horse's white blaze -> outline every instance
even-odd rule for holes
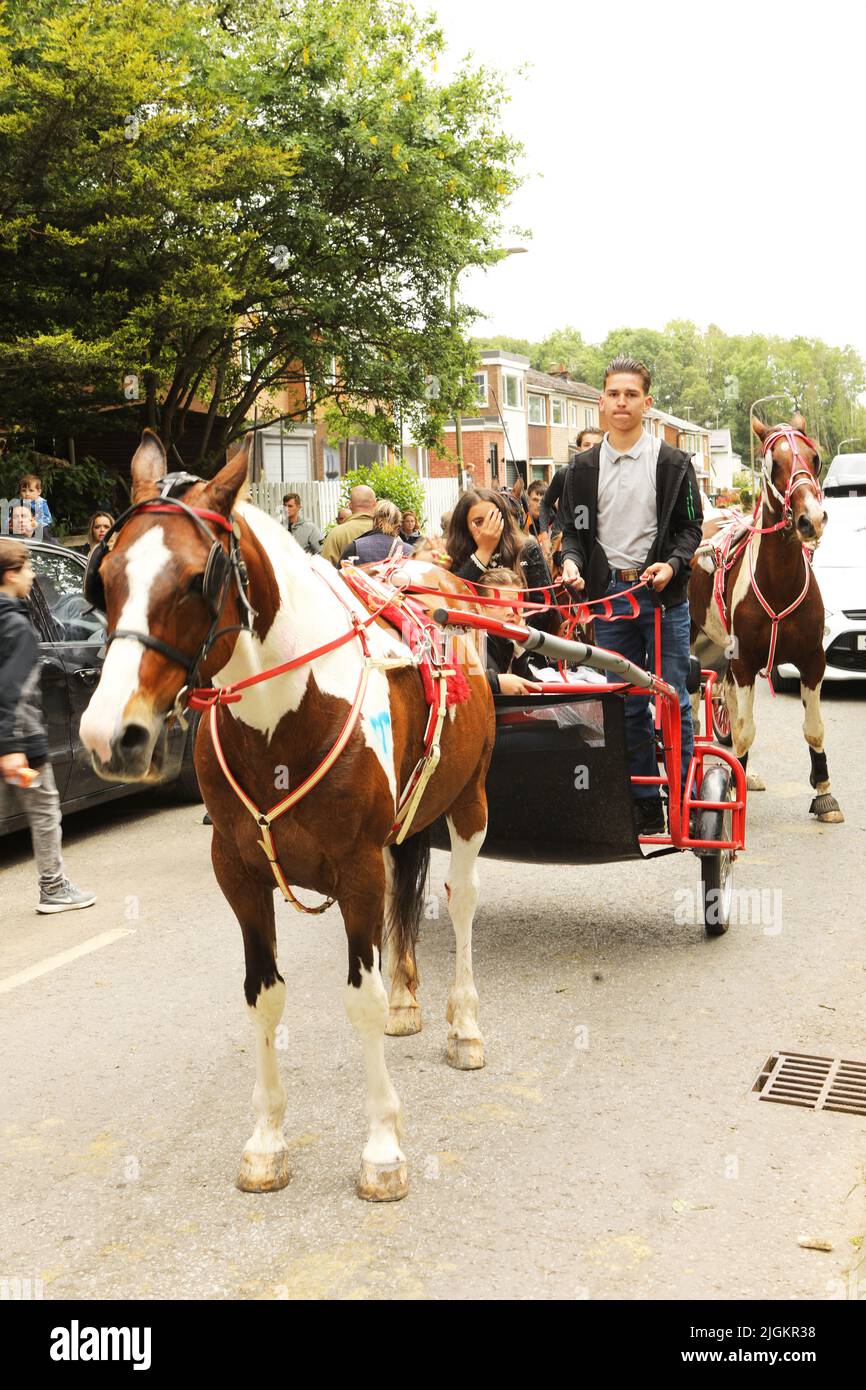
[[[80,733],[84,746],[105,762],[110,760],[112,739],[119,730],[128,704],[138,691],[140,666],[145,647],[135,639],[119,638],[109,646],[99,683],[81,719]],[[128,594],[115,627],[149,634],[148,620],[151,590],[154,582],[171,558],[161,526],[154,526],[132,544],[127,551],[125,572]]]
[[[341,583],[333,566],[318,557],[308,558],[283,526],[247,502],[235,506],[270,559],[279,592],[279,606],[273,623],[263,643],[255,634],[240,633],[230,661],[214,676],[214,685],[226,685],[317,648],[346,631],[348,614],[332,588]],[[361,668],[361,646],[355,641],[291,672],[248,689],[240,702],[227,706],[233,716],[271,738],[284,715],[298,710],[312,674],[320,691],[351,703],[355,700]],[[385,672],[372,670],[367,684],[359,728],[384,770],[394,801],[397,795],[389,689]],[[408,657],[407,647],[395,636],[371,624],[367,631],[373,657]],[[344,585],[343,594],[351,610],[363,616],[369,615]]]
[[[367,1088],[367,1105],[370,1128],[369,1138],[362,1155],[363,1161],[374,1165],[393,1165],[406,1162],[399,1141],[402,1125],[399,1099],[390,1079],[385,1062],[384,1037],[388,1013],[388,1001],[380,971],[379,951],[373,946],[374,959],[372,971],[361,966],[361,986],[348,985],[345,996],[346,1013],[362,1042]]]
[[[805,715],[803,726],[804,737],[811,748],[818,752],[823,751],[824,741],[824,727],[820,705],[820,686],[815,689],[810,689],[801,683],[801,697],[804,705]]]
[[[255,1030],[256,1064],[256,1080],[253,1095],[253,1106],[256,1118],[254,1132],[245,1147],[245,1152],[251,1154],[273,1154],[286,1148],[282,1127],[286,1098],[280,1077],[275,1048],[275,1032],[283,1012],[286,990],[283,981],[278,981],[269,987],[262,987],[254,1006],[248,1008]]]
[[[819,501],[810,491],[804,509],[805,512],[812,524],[817,538],[821,537],[826,525],[823,505]]]
[[[478,856],[484,841],[486,830],[478,833],[467,840],[461,838],[449,816],[447,821],[451,843],[451,854],[448,873],[449,895],[448,904],[456,941],[455,983],[450,993],[447,1008],[447,1018],[450,1025],[449,1036],[464,1039],[482,1039],[477,1020],[478,1008],[478,996],[474,981],[472,962],[472,927],[479,896]]]

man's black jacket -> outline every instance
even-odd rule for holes
[[[47,759],[48,743],[41,708],[38,638],[30,620],[28,604],[23,600],[0,594],[0,755],[10,753],[25,753],[31,766],[40,766]]]
[[[701,539],[702,502],[690,455],[662,442],[656,467],[657,535],[641,568],[659,561],[668,562],[675,572],[668,585],[659,594],[649,591],[654,603],[670,607],[685,601],[690,570],[689,563]],[[591,599],[601,597],[608,586],[610,564],[597,538],[597,523],[600,443],[578,457],[567,469],[560,509],[562,521],[562,553],[576,562],[586,586],[582,596]]]

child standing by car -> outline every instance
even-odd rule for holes
[[[48,742],[40,702],[40,672],[37,634],[30,621],[26,601],[34,580],[29,547],[25,543],[0,537],[0,799],[12,804],[8,814],[22,813],[28,819],[39,878],[40,899],[36,910],[41,913],[56,913],[88,907],[96,901],[95,894],[80,890],[66,877],[61,852],[61,815],[59,798],[48,757]]]

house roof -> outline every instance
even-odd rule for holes
[[[527,386],[568,396],[590,399],[594,401],[600,398],[601,392],[586,384],[529,368],[526,375]]]
[[[696,423],[661,410],[656,407],[652,407],[646,412],[648,416],[659,419],[670,425],[691,433],[709,435],[710,431],[705,427]]]

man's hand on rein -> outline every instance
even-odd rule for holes
[[[664,589],[673,577],[674,573],[672,566],[666,562],[656,562],[646,568],[640,577],[641,581],[647,583],[654,591],[659,592]]]

